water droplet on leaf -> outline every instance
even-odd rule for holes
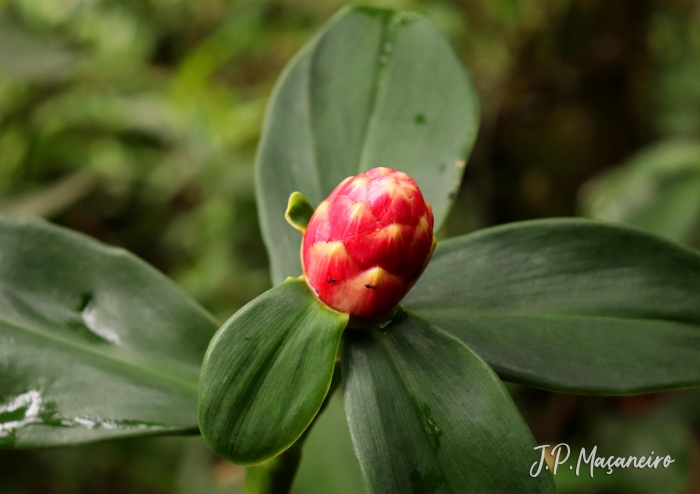
[[[42,408],[42,396],[38,390],[32,390],[13,397],[1,404],[0,405],[0,444],[6,445],[10,445],[14,444],[14,435],[17,430],[30,424],[41,422],[40,415]]]
[[[433,419],[430,407],[427,403],[417,403],[417,410],[421,424],[432,448],[436,451],[440,446],[440,437],[443,433],[439,428],[435,420]]]
[[[86,303],[81,313],[81,316],[86,327],[93,333],[103,339],[115,345],[120,345],[121,341],[117,332],[105,325],[99,315],[94,299],[91,297]]]

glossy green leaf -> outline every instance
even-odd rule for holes
[[[288,276],[300,276],[299,234],[286,224],[284,216],[288,198],[293,191],[300,191],[316,206],[345,178],[374,167],[384,166],[404,171],[415,179],[433,208],[437,228],[444,219],[461,178],[465,160],[475,137],[478,124],[478,103],[470,79],[445,38],[428,20],[418,14],[365,8],[343,10],[288,66],[277,85],[268,108],[257,159],[257,197],[263,234],[270,256],[273,278],[277,284]]]
[[[530,467],[540,460],[535,441],[501,381],[485,363],[459,340],[413,314],[405,314],[397,322],[381,330],[348,330],[343,339],[342,356],[345,406],[350,432],[370,494],[412,493],[423,494],[484,492],[493,493],[554,493],[553,480],[547,471],[534,478],[530,476]]]
[[[203,437],[218,455],[238,464],[253,464],[262,462],[282,452],[297,440],[316,415],[329,389],[341,335],[348,321],[348,316],[330,309],[318,301],[302,279],[289,279],[246,305],[222,326],[212,341],[205,358],[200,381],[199,422]]]
[[[700,245],[700,178],[700,142],[669,140],[644,150],[622,165],[590,181],[584,187],[581,201],[584,214],[590,217],[623,222],[678,242]]]
[[[489,229],[440,243],[426,271],[405,300],[406,307],[462,339],[507,380],[559,391],[601,394],[623,394],[675,388],[700,384],[700,254],[637,230],[604,222],[573,219],[560,219],[517,223]]]
[[[160,273],[121,249],[109,247],[81,235],[36,219],[0,215],[0,446],[21,448],[81,443],[105,438],[197,430],[197,387],[200,364],[217,324],[201,307]]]

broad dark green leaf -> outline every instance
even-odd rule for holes
[[[588,217],[623,222],[678,242],[700,246],[700,179],[700,142],[669,140],[644,150],[622,165],[586,183],[581,196],[583,211]]]
[[[36,219],[0,215],[0,445],[21,448],[79,443],[113,437],[197,430],[197,387],[200,364],[217,324],[201,307],[160,273],[121,249],[109,247],[81,235]]]
[[[345,178],[374,167],[384,166],[404,171],[415,179],[433,208],[437,228],[445,217],[451,202],[452,192],[458,189],[466,157],[472,145],[478,125],[478,103],[470,79],[446,40],[429,21],[417,14],[355,7],[343,11],[291,62],[280,79],[269,104],[257,159],[257,197],[263,234],[270,256],[274,282],[279,283],[287,276],[300,276],[299,234],[286,224],[284,215],[290,193],[300,190],[315,207]]]
[[[535,441],[499,378],[482,360],[457,339],[415,315],[403,313],[395,323],[381,330],[347,330],[341,346],[345,409],[351,436],[370,494],[412,493],[416,494],[503,493],[554,493],[554,484],[548,472],[534,478],[529,475],[531,465],[540,460]]]
[[[586,220],[560,219],[518,223],[489,229],[440,243],[425,273],[405,300],[406,307],[462,339],[493,367],[504,379],[553,390],[599,394],[623,394],[675,388],[700,384],[700,254],[637,230],[608,223]]]
[[[237,464],[253,464],[262,462],[282,452],[297,440],[316,415],[329,389],[341,335],[348,321],[348,315],[331,310],[317,300],[302,279],[289,279],[246,305],[222,326],[212,341],[205,358],[200,381],[199,420],[202,435],[216,453]]]

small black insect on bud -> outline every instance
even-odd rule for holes
[[[336,279],[334,278],[327,278],[327,282],[330,283],[335,283],[336,281]]]
[[[365,286],[366,288],[376,290],[377,288],[377,286],[375,285],[365,284]]]

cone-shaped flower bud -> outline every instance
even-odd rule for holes
[[[431,256],[436,242],[433,232],[433,213],[414,180],[404,173],[387,168],[376,168],[345,180],[339,184],[326,200],[321,203],[312,216],[305,231],[302,246],[302,262],[307,282],[319,298],[328,305],[357,319],[374,319],[389,314],[421,275]]]

